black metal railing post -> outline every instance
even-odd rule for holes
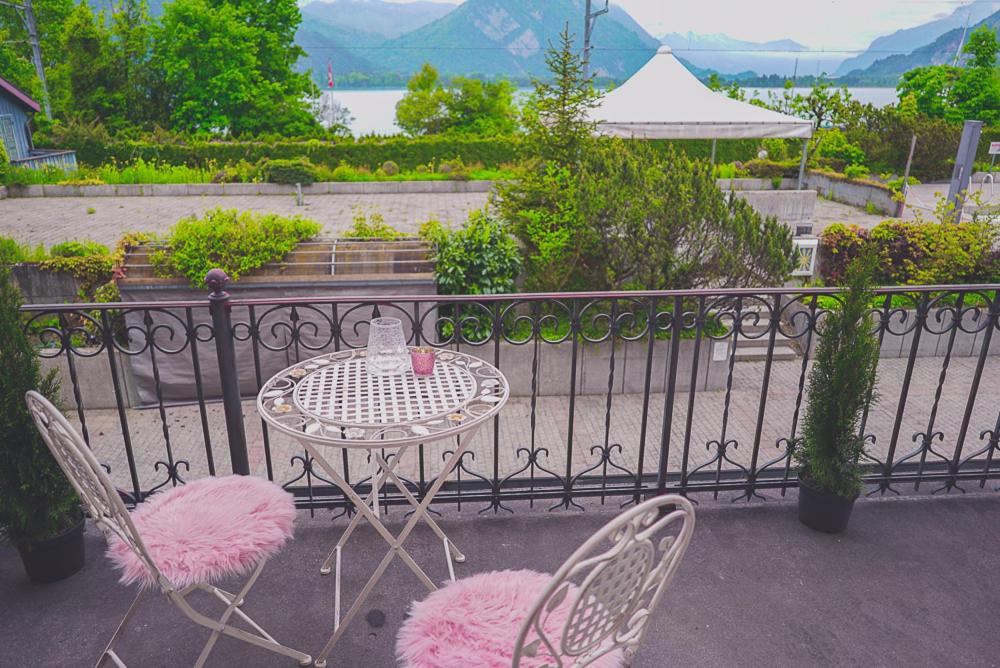
[[[246,438],[239,385],[231,318],[230,295],[224,289],[229,279],[222,269],[211,269],[206,276],[205,281],[211,292],[208,297],[218,361],[226,424],[233,474],[250,475]]]

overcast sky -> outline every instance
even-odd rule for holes
[[[752,41],[764,41],[789,38],[815,49],[863,49],[876,37],[904,27],[911,27],[948,14],[970,0],[670,0],[617,0],[646,30],[657,36],[667,32],[724,33],[736,38]],[[436,2],[460,3],[464,0],[432,0]],[[409,2],[414,0],[390,0],[394,2]]]

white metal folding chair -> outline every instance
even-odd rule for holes
[[[508,571],[479,574],[447,585],[413,606],[397,640],[397,656],[406,668],[431,668],[436,665],[502,665],[499,657],[508,656],[513,668],[606,668],[630,665],[647,629],[651,614],[659,603],[690,542],[695,522],[693,505],[684,497],[668,495],[653,498],[619,515],[578,548],[553,576],[527,571]]]
[[[199,668],[206,662],[220,635],[225,635],[294,659],[304,666],[312,662],[312,656],[280,644],[240,609],[268,558],[263,555],[238,593],[233,594],[206,582],[198,582],[184,586],[176,586],[157,565],[111,481],[90,450],[64,416],[47,399],[35,392],[27,392],[26,399],[29,410],[46,444],[76,490],[84,506],[110,543],[120,541],[134,553],[148,572],[145,581],[154,583],[170,601],[194,623],[209,629],[211,633],[195,664]],[[125,668],[125,664],[115,651],[114,646],[147,590],[141,588],[96,664],[99,668],[108,659],[121,668]],[[217,620],[206,616],[191,607],[186,597],[197,589],[219,598],[227,607]],[[257,633],[252,633],[229,625],[229,619],[234,613]]]

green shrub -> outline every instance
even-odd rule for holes
[[[849,164],[844,170],[844,176],[849,179],[864,179],[868,177],[871,171],[866,166],[859,164]]]
[[[300,242],[316,236],[322,228],[319,224],[299,216],[285,217],[274,214],[263,214],[216,208],[208,211],[200,218],[193,216],[182,219],[172,228],[166,241],[167,249],[152,252],[151,260],[161,276],[184,276],[195,286],[202,286],[206,273],[213,268],[222,268],[234,282],[249,271],[280,260]]]
[[[754,159],[747,162],[742,166],[752,177],[769,179],[774,178],[797,178],[800,166],[800,161],[796,160],[777,161],[768,159]]]
[[[260,167],[260,174],[265,182],[279,184],[293,184],[310,185],[318,181],[318,172],[316,166],[307,159],[275,159],[264,161]]]
[[[880,260],[875,276],[878,282],[887,285],[921,285],[975,283],[991,283],[1000,279],[1000,255],[996,250],[1000,237],[1000,226],[984,222],[966,222],[957,224],[917,221],[886,221],[874,227],[870,232],[855,226],[831,225],[822,233],[820,254],[821,276],[827,284],[839,284],[843,281],[847,265],[869,248]]]
[[[113,276],[113,262],[105,247],[105,254],[56,256],[40,261],[38,265],[41,270],[49,272],[61,272],[71,274],[79,282],[80,296],[85,300],[89,300],[97,288],[111,280]]]
[[[394,176],[400,173],[400,169],[397,163],[391,160],[387,160],[381,165],[381,169],[386,175],[390,176]]]
[[[872,253],[866,253],[848,264],[845,279],[848,289],[843,295],[843,301],[832,309],[822,325],[813,365],[809,375],[808,396],[803,421],[801,438],[794,452],[799,468],[799,477],[821,491],[846,498],[855,498],[862,489],[862,478],[859,463],[865,447],[864,435],[859,427],[862,412],[869,400],[878,400],[875,391],[879,353],[879,342],[873,331],[870,310],[874,270],[876,259]]]
[[[784,161],[796,159],[789,147],[789,140],[781,139],[768,138],[762,140],[760,146],[762,150],[766,151],[768,155],[768,159],[776,161]]]
[[[887,180],[886,185],[897,192],[901,192],[903,185],[903,177],[900,176],[896,178]],[[907,180],[908,186],[917,185],[921,183],[916,177],[910,176]]]
[[[8,179],[10,167],[10,161],[5,147],[2,141],[0,141],[0,185],[6,184]]]
[[[353,211],[353,225],[345,233],[345,237],[359,239],[370,239],[393,240],[407,236],[385,222],[384,218],[379,212],[375,211],[368,213],[360,206],[354,206]]]
[[[55,368],[43,375],[35,349],[24,330],[20,310],[22,297],[10,279],[8,268],[0,266],[0,369],[0,440],[0,525],[0,532],[15,544],[24,545],[34,540],[49,538],[71,527],[81,516],[78,498],[42,439],[26,406],[24,396],[28,390],[36,390],[51,400],[58,400],[58,385]]]
[[[845,166],[866,164],[867,158],[864,151],[859,147],[850,143],[845,135],[838,129],[822,131],[819,143],[813,154],[818,158],[826,158],[843,162]]]
[[[467,221],[457,231],[444,231],[439,223],[435,226],[426,223],[421,232],[433,236],[437,246],[434,257],[436,280],[442,294],[497,294],[513,292],[515,280],[521,268],[521,259],[517,243],[504,224],[484,210],[472,212]]]
[[[111,251],[105,246],[97,242],[88,240],[81,241],[68,241],[57,244],[53,246],[49,249],[49,254],[53,257],[82,257],[94,255],[109,255]]]

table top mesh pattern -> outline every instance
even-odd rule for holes
[[[453,364],[439,361],[432,376],[417,376],[411,373],[380,376],[367,374],[365,358],[355,358],[324,366],[301,379],[294,391],[294,402],[301,411],[323,421],[364,425],[378,425],[397,424],[427,419],[450,413],[463,406],[474,396],[477,384],[470,372]]]

